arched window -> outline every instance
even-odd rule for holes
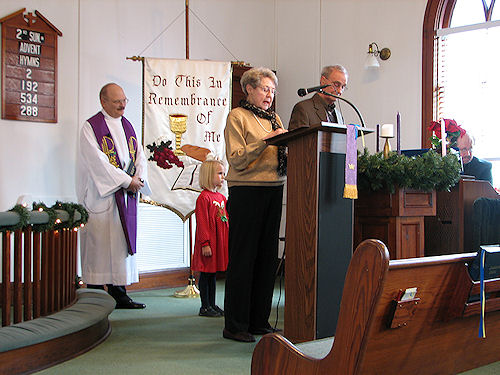
[[[497,62],[500,57],[498,46],[500,42],[500,6],[495,7],[495,0],[428,0],[424,22],[423,34],[422,125],[422,146],[428,147],[431,134],[428,130],[429,122],[442,118],[453,118],[475,137],[474,154],[493,162],[494,185],[500,185],[500,148],[497,141],[497,134],[500,127],[500,119],[495,110],[499,107],[500,89],[500,73]]]

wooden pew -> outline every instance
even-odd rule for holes
[[[314,358],[305,354],[300,346],[309,344],[294,345],[281,335],[271,334],[264,336],[256,346],[252,360],[252,374],[278,375],[283,374],[335,374],[339,375],[362,374],[426,374],[455,374],[500,360],[500,300],[499,295],[500,279],[487,280],[486,287],[489,297],[487,301],[485,319],[486,339],[478,338],[480,302],[468,302],[471,296],[479,294],[479,284],[470,280],[466,264],[476,255],[471,253],[407,259],[389,261],[389,254],[384,244],[377,240],[366,240],[358,246],[350,263],[344,288],[336,334],[331,351],[323,358]],[[414,287],[418,288],[415,298],[405,302],[396,301],[401,292]]]

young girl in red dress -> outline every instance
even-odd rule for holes
[[[221,188],[224,180],[224,166],[221,161],[207,158],[201,165],[199,177],[199,183],[203,190],[197,199],[195,211],[196,219],[196,226],[195,245],[192,264],[193,271],[200,271],[199,286],[201,301],[200,316],[219,317],[224,315],[224,311],[215,304],[216,284],[216,271],[226,271],[228,260],[228,215],[226,209],[227,198],[216,190]]]

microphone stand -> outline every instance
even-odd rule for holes
[[[340,96],[329,93],[321,89],[317,92],[323,93],[322,94],[336,98],[346,102],[347,103],[354,109],[358,116],[360,120],[362,127],[366,127],[362,116],[361,114],[355,105],[348,100]]]

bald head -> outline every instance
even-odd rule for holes
[[[464,164],[471,162],[473,157],[472,153],[472,149],[473,141],[469,134],[465,133],[457,139],[457,147],[459,148],[460,154],[461,157]]]
[[[99,95],[101,104],[103,108],[111,117],[116,118],[123,116],[124,112],[128,99],[127,99],[123,90],[120,86],[114,83],[109,83],[102,87]]]

